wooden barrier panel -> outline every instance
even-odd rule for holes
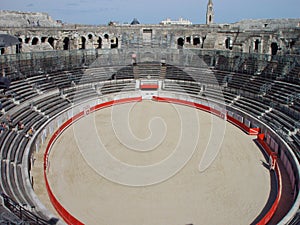
[[[140,89],[143,90],[157,90],[159,86],[157,85],[159,84],[141,84]]]
[[[227,121],[228,121],[232,123],[240,128],[248,134],[251,135],[258,135],[260,131],[260,128],[251,128],[247,126],[243,123],[233,117],[232,117],[227,114]]]
[[[277,188],[278,190],[276,198],[271,208],[267,213],[257,224],[258,225],[264,225],[268,223],[271,219],[275,213],[278,207],[282,192],[282,180],[280,170],[278,165],[276,162],[275,167],[275,171],[277,179]],[[264,149],[267,153],[271,158],[274,153],[267,144],[264,140],[264,134],[259,134],[257,137],[257,139],[259,143]]]

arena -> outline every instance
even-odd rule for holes
[[[152,25],[134,24],[127,26],[113,24],[108,26],[62,25],[44,13],[0,12],[0,72],[1,133],[0,138],[1,163],[0,172],[0,224],[179,224],[299,224],[300,186],[299,148],[300,144],[300,56],[300,19],[249,20],[231,24],[215,24],[211,2],[209,0],[206,25]],[[28,25],[28,21],[39,21],[39,26]]]
[[[66,130],[57,140],[53,146],[48,161],[50,166],[47,172],[49,183],[53,192],[63,206],[73,215],[85,224],[94,224],[98,222],[102,224],[206,224],[251,224],[261,212],[268,201],[271,188],[269,170],[263,166],[265,158],[256,145],[253,137],[249,136],[230,124],[226,124],[223,137],[211,137],[214,133],[211,126],[218,126],[212,120],[212,115],[189,107],[145,100],[137,103],[129,103],[103,109],[80,120]],[[174,159],[158,170],[158,174],[151,174],[151,178],[156,177],[157,181],[141,181],[138,174],[133,175],[129,173],[124,180],[113,162],[109,163],[108,167],[112,175],[103,173],[102,168],[94,168],[105,164],[106,159],[102,161],[101,150],[97,148],[100,144],[91,144],[96,137],[91,137],[93,133],[97,133],[108,151],[121,162],[137,166],[158,164],[170,155],[175,154],[176,146],[181,145],[176,140],[183,142],[184,150],[188,152],[179,153],[181,158],[188,156],[187,161],[182,163],[179,159]],[[118,127],[125,129],[123,125],[113,125],[108,123],[107,118],[111,118],[112,110],[117,110],[118,115],[125,115],[130,112],[130,122],[132,129],[132,133],[140,138],[135,141],[122,141],[122,137],[116,137]],[[209,141],[213,142],[216,147],[219,139],[224,139],[220,152],[212,165],[204,171],[200,172],[199,165]],[[144,140],[150,135],[147,126],[153,118],[159,118],[164,121],[167,127],[167,131],[165,135],[159,123],[150,125],[152,133],[161,134],[163,141],[157,146]],[[188,131],[189,137],[184,136],[180,139],[181,124],[190,122]],[[143,152],[138,152],[139,140],[144,142]],[[93,132],[90,125],[95,121],[97,132]],[[147,171],[143,171],[141,176],[148,177]],[[175,168],[179,164],[183,164],[182,169]],[[232,145],[233,138],[240,140]],[[172,175],[167,174],[169,169],[173,171]],[[150,139],[160,140],[153,135]],[[95,165],[90,161],[97,158]],[[195,151],[194,148],[195,140],[197,141]],[[214,216],[216,210],[219,217]],[[35,184],[41,179],[35,179]],[[35,191],[41,192],[34,186]],[[70,141],[75,137],[77,141]],[[176,165],[171,164],[176,160]],[[223,128],[219,123],[219,129]]]

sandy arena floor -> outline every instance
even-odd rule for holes
[[[64,207],[74,216],[85,224],[106,225],[149,225],[222,224],[250,224],[261,212],[268,200],[270,189],[270,173],[262,164],[265,160],[261,152],[254,142],[253,137],[249,136],[234,126],[208,113],[184,106],[148,101],[143,101],[138,103],[123,104],[100,110],[83,118],[67,129],[54,144],[49,157],[50,165],[48,171],[48,179],[53,192]],[[35,181],[35,190],[43,203],[49,208],[49,200],[45,197],[46,193],[41,180],[36,178],[43,176],[35,169],[34,173]],[[207,169],[200,171],[201,167],[200,162],[207,161],[206,157],[211,158],[215,154],[215,159]],[[42,157],[37,158],[38,166]],[[221,143],[220,152],[217,145]]]

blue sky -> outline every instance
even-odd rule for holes
[[[130,22],[136,17],[142,24],[156,24],[167,17],[176,20],[180,17],[191,20],[195,24],[201,24],[205,23],[205,18],[206,8],[208,0],[146,0],[58,0],[0,0],[0,9],[5,10],[13,10],[31,12],[47,12],[55,20],[59,19],[68,23],[95,24],[106,24],[110,21],[116,21],[121,23]],[[232,23],[244,19],[273,18],[300,18],[300,0],[213,0],[215,12],[215,23]]]

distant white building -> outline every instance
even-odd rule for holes
[[[168,24],[173,25],[192,25],[192,22],[188,20],[181,18],[180,18],[176,21],[174,21],[169,18],[167,18],[167,19],[160,22],[160,24],[165,25],[170,25]]]

